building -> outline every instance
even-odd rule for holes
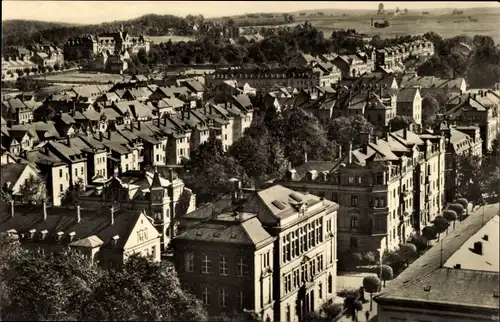
[[[1,166],[1,176],[2,190],[7,193],[16,201],[22,201],[23,197],[21,191],[21,187],[32,177],[38,179],[40,178],[38,171],[34,167],[27,163],[9,163]],[[41,198],[43,197],[43,190],[44,186],[40,185],[38,193]]]
[[[461,155],[475,155],[482,158],[482,141],[479,128],[471,126],[467,127],[463,126],[452,126],[446,122],[443,122],[437,126],[434,132],[442,134],[445,138],[446,149],[445,164],[445,181],[446,201],[451,202],[456,199],[457,158]]]
[[[79,204],[86,209],[93,209],[97,211],[101,211],[112,206],[117,210],[122,209],[140,211],[150,218],[152,223],[160,233],[161,237],[161,250],[164,251],[168,248],[171,238],[176,235],[176,218],[195,209],[196,197],[191,191],[185,187],[184,182],[174,175],[173,169],[170,169],[168,179],[161,176],[156,169],[154,173],[147,171],[130,171],[123,173],[119,179],[116,175],[93,188],[89,189],[78,197]]]
[[[90,35],[86,35],[82,37],[72,38],[68,40],[64,47],[64,56],[69,60],[84,58],[92,58],[96,55],[103,53],[110,55],[127,51],[131,53],[136,53],[142,49],[149,53],[151,44],[150,40],[142,34],[138,36],[132,36],[121,27],[117,32],[104,33],[97,36]]]
[[[278,185],[243,196],[236,181],[232,200],[222,206],[201,208],[185,217],[193,217],[185,231],[173,240],[176,254],[176,265],[182,285],[186,285],[208,305],[209,313],[216,315],[225,312],[245,309],[254,311],[265,321],[302,321],[307,313],[319,309],[321,304],[335,297],[336,291],[336,214],[338,206],[331,201],[309,194],[302,194]]]
[[[494,141],[500,131],[500,97],[496,95],[493,91],[481,90],[479,93],[469,94],[459,96],[456,104],[448,109],[445,115],[449,120],[449,121],[462,126],[478,126],[480,129],[484,152],[491,150],[493,141]]]
[[[472,321],[491,321],[498,318],[500,311],[499,289],[500,279],[499,252],[498,248],[499,238],[499,204],[483,206],[462,222],[457,228],[419,258],[406,269],[373,299],[378,303],[378,321],[455,321],[459,322]]]
[[[440,214],[444,201],[444,140],[440,135],[424,134],[420,135],[404,129],[396,132],[386,133],[383,138],[372,137],[368,134],[362,134],[363,146],[359,149],[350,149],[337,160],[333,162],[311,161],[296,169],[289,170],[284,177],[276,182],[294,190],[307,191],[332,200],[340,205],[338,216],[338,252],[373,252],[378,253],[386,249],[394,249],[433,220],[436,215]]]
[[[314,72],[312,68],[281,68],[279,69],[253,69],[249,70],[239,69],[220,69],[215,71],[214,73],[205,75],[205,83],[207,87],[219,85],[228,80],[234,80],[239,84],[244,84],[246,83],[260,91],[266,92],[277,85],[302,89],[315,88],[313,87],[319,86],[320,76],[319,72]]]
[[[130,256],[134,254],[140,254],[144,256],[151,256],[153,260],[160,260],[160,235],[149,219],[144,213],[128,211],[116,211],[112,207],[103,212],[88,211],[77,206],[73,209],[57,207],[48,207],[44,201],[42,207],[23,206],[5,205],[0,215],[0,231],[18,236],[22,245],[28,248],[41,250],[45,252],[62,252],[68,249],[77,250],[93,261],[104,267],[115,267],[121,264]]]
[[[397,97],[397,115],[403,115],[411,117],[417,125],[422,126],[422,99],[421,94],[418,88],[403,88],[398,92]]]

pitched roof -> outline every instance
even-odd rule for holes
[[[411,103],[413,102],[418,91],[419,91],[418,88],[404,88],[400,90],[397,96],[397,102]]]
[[[499,291],[499,252],[498,248],[499,236],[499,219],[498,210],[499,204],[485,205],[473,213],[465,220],[451,233],[443,238],[440,243],[430,249],[413,263],[388,285],[375,299],[379,303],[387,301],[406,301],[454,305],[482,308],[499,309],[500,303],[493,293]],[[478,241],[482,242],[483,256],[470,251],[472,246]],[[489,236],[487,241],[482,238],[485,234]],[[455,264],[460,264],[462,268],[455,268]]]
[[[30,166],[29,165],[25,163],[8,163],[10,164],[5,164],[1,166],[1,183],[2,185],[9,182],[13,185],[19,180],[19,178],[24,171],[26,167]]]

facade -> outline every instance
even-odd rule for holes
[[[211,207],[202,208],[186,216],[193,218],[185,231],[173,240],[177,257],[176,265],[180,274],[181,283],[188,285],[205,301],[207,293],[213,296],[217,286],[224,287],[228,285],[229,297],[236,291],[230,309],[222,306],[225,291],[218,291],[219,301],[209,302],[209,313],[216,314],[230,310],[254,310],[265,321],[302,321],[307,313],[318,309],[322,303],[334,298],[336,293],[336,220],[337,204],[314,195],[298,193],[278,185],[243,196],[237,182],[233,191],[233,199],[225,207],[217,206],[218,211]],[[246,267],[249,279],[242,279],[240,275],[242,267]],[[227,267],[226,256],[229,261],[229,270],[223,269]],[[212,290],[206,291],[207,284],[211,286]],[[227,276],[234,276],[229,283]],[[207,266],[212,269],[207,273]],[[244,300],[241,306],[241,295]],[[243,294],[236,293],[244,290]]]
[[[234,80],[238,83],[244,84],[246,83],[260,91],[265,92],[273,88],[277,85],[302,89],[314,88],[319,85],[320,75],[311,68],[291,68],[287,69],[272,69],[268,70],[264,69],[254,69],[250,70],[236,69],[224,69],[216,70],[214,73],[205,75],[205,83],[207,87],[220,85],[225,81]]]
[[[100,53],[112,54],[121,53],[128,50],[131,53],[136,53],[143,48],[147,52],[149,52],[151,43],[149,39],[143,35],[137,36],[132,36],[121,27],[118,31],[114,32],[100,34],[99,36],[88,35],[81,37],[69,39],[64,47],[64,54],[68,59],[91,58]]]
[[[32,166],[28,164],[24,163],[10,163],[8,164],[3,164],[1,167],[1,176],[2,190],[12,196],[15,201],[22,201],[21,187],[23,186],[30,177],[39,179],[39,175],[36,169]],[[42,195],[44,186],[39,186],[39,197],[45,197]]]
[[[398,92],[397,97],[397,115],[405,115],[410,117],[414,120],[417,125],[422,126],[422,98],[420,92],[418,88],[403,88]]]
[[[278,183],[293,189],[310,192],[331,199],[340,205],[338,219],[338,252],[373,252],[378,253],[386,249],[394,249],[433,220],[441,211],[444,198],[444,141],[441,136],[426,134],[418,135],[405,129],[387,134],[382,138],[372,138],[367,134],[363,134],[363,147],[356,150],[351,149],[339,159],[333,162],[310,162],[299,168],[290,170]]]
[[[121,264],[132,254],[140,254],[144,256],[151,256],[153,260],[160,260],[160,235],[149,219],[143,212],[117,211],[112,207],[101,213],[97,213],[83,209],[77,206],[73,209],[57,207],[48,207],[45,203],[39,208],[16,206],[12,203],[8,205],[4,205],[5,209],[1,212],[0,231],[18,236],[22,245],[28,248],[39,249],[45,252],[60,252],[70,249],[77,250],[93,261],[104,267],[115,267]]]
[[[500,280],[498,243],[499,239],[499,221],[498,210],[499,204],[485,205],[472,214],[459,225],[452,233],[443,238],[441,242],[430,249],[407,268],[373,299],[378,303],[378,311],[377,318],[381,321],[429,321],[433,322],[444,321],[491,321],[498,318],[500,312],[499,287]]]

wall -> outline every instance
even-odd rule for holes
[[[65,192],[69,187],[69,169],[67,165],[60,165],[58,166],[50,167],[51,191],[48,191],[48,194],[51,195],[52,201],[54,206],[61,206],[61,194]],[[62,185],[62,190],[60,189]]]

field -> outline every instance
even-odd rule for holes
[[[377,35],[383,38],[408,35],[414,35],[423,34],[430,31],[435,32],[445,38],[461,35],[474,36],[479,34],[490,36],[494,39],[496,44],[500,44],[500,17],[495,15],[488,15],[480,18],[478,22],[471,22],[465,17],[456,17],[452,18],[436,16],[435,17],[399,16],[389,20],[391,26],[381,29],[371,27],[371,17],[348,17],[342,18],[326,17],[322,19],[318,19],[310,20],[312,25],[322,31],[325,35],[329,35],[333,31],[339,29],[354,29],[358,32],[366,35],[370,37]],[[374,21],[382,21],[382,19],[377,19]]]
[[[180,36],[173,35],[169,36],[151,36],[149,37],[153,43],[158,43],[167,42],[170,40],[175,43],[175,42],[179,42],[183,41],[185,42],[194,40],[194,37],[184,36]]]
[[[36,77],[35,79],[44,80],[46,79],[48,82],[55,83],[80,84],[106,84],[110,82],[115,82],[123,80],[122,76],[118,74],[95,73],[75,72],[67,73],[53,75]]]

